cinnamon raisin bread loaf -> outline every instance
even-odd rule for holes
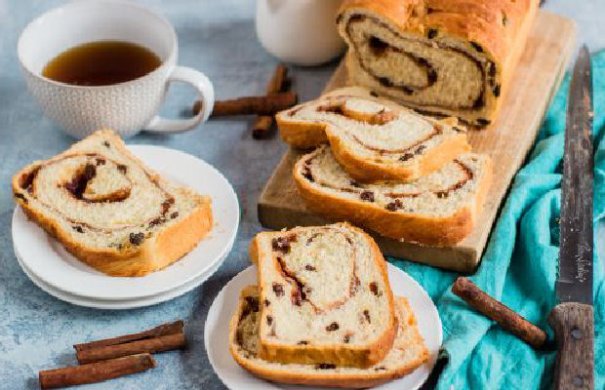
[[[392,293],[387,275],[386,263],[374,240],[361,230],[346,224],[336,224],[320,227],[302,227],[287,231],[259,233],[251,243],[250,254],[258,269],[260,305],[259,314],[258,356],[264,360],[283,363],[318,364],[335,364],[339,366],[368,367],[382,360],[392,345],[396,331],[396,320]]]
[[[491,180],[491,163],[488,156],[469,153],[462,155],[444,166],[439,170],[412,183],[384,182],[369,184],[362,184],[352,179],[339,165],[327,146],[321,146],[314,151],[301,157],[294,167],[293,176],[302,197],[310,209],[333,220],[345,220],[371,229],[387,237],[430,246],[448,246],[456,244],[471,232],[483,203]]]
[[[189,188],[173,185],[145,166],[127,150],[121,139],[111,130],[102,130],[75,144],[68,150],[46,161],[37,161],[24,168],[14,176],[12,183],[14,198],[29,217],[62,243],[68,251],[84,262],[109,275],[116,276],[141,276],[163,268],[176,261],[196,246],[200,239],[208,233],[212,225],[211,201],[209,197],[200,195]]]
[[[393,345],[388,351],[384,359],[368,368],[345,367],[330,363],[308,364],[283,364],[266,361],[259,357],[259,325],[262,317],[260,313],[263,301],[259,298],[256,286],[249,286],[242,291],[239,306],[230,323],[230,352],[238,364],[253,374],[268,380],[282,383],[332,387],[365,388],[376,386],[408,374],[428,360],[429,353],[419,332],[414,314],[407,300],[401,297],[395,299],[395,313],[398,319],[397,333]]]
[[[355,180],[366,182],[381,180],[411,181],[438,169],[458,156],[470,150],[464,127],[455,125],[457,121],[453,118],[446,120],[436,120],[413,112],[387,100],[376,97],[366,88],[352,87],[334,91],[314,101],[309,102],[280,113],[276,116],[282,138],[293,147],[314,147],[328,139],[335,158]]]
[[[344,0],[337,19],[339,32],[349,45],[346,63],[352,83],[365,86],[399,100],[407,105],[427,112],[457,116],[469,123],[478,126],[485,126],[494,121],[502,99],[508,89],[516,65],[523,51],[528,33],[535,16],[539,0]]]

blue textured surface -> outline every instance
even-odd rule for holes
[[[191,348],[187,351],[157,355],[158,367],[151,371],[101,384],[86,386],[87,389],[221,389],[225,388],[211,369],[203,345],[203,327],[208,308],[221,287],[233,276],[248,265],[247,246],[250,239],[260,229],[256,212],[257,197],[285,148],[277,139],[260,142],[253,141],[249,134],[250,120],[245,119],[213,121],[191,132],[174,136],[139,135],[128,142],[161,145],[181,150],[204,159],[222,171],[235,187],[242,207],[242,222],[234,249],[220,270],[204,285],[175,300],[148,308],[128,311],[102,311],[76,307],[53,298],[39,289],[22,273],[13,254],[10,227],[13,205],[9,189],[10,178],[15,171],[30,161],[51,156],[67,148],[74,141],[41,115],[41,111],[28,93],[18,67],[15,48],[19,33],[30,19],[62,2],[55,0],[40,1],[0,0],[0,325],[0,390],[37,389],[37,373],[40,369],[75,364],[72,343],[127,333],[179,318],[185,319]],[[213,81],[218,99],[262,92],[276,62],[259,45],[255,36],[253,19],[255,2],[251,0],[195,0],[167,1],[143,1],[167,16],[174,23],[180,42],[180,64],[195,67],[205,72]],[[548,6],[571,15],[578,15],[585,38],[593,43],[592,49],[605,46],[605,36],[597,31],[596,22],[605,16],[601,0],[587,0],[577,4],[561,0],[548,2]],[[317,96],[336,65],[331,64],[320,68],[294,68],[295,88],[303,100]],[[176,86],[169,95],[164,113],[175,116],[191,103],[192,93],[184,87]]]

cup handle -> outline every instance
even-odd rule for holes
[[[213,86],[209,79],[202,73],[192,68],[180,66],[176,66],[171,73],[167,80],[167,84],[174,81],[184,82],[190,84],[197,90],[199,97],[202,102],[202,109],[193,117],[185,119],[169,119],[156,115],[145,127],[145,131],[160,133],[176,133],[186,131],[195,127],[200,123],[206,121],[209,117],[212,111],[214,104],[214,91]]]

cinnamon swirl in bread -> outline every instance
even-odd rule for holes
[[[394,302],[387,274],[386,263],[374,240],[361,230],[344,223],[317,227],[301,227],[286,231],[259,233],[251,243],[250,254],[258,269],[259,291],[259,302],[258,357],[271,362],[346,366],[351,367],[368,367],[382,360],[391,348],[397,330],[397,322],[394,312]]]
[[[349,49],[346,62],[350,79],[355,85],[362,85],[401,101],[408,106],[432,113],[456,116],[475,126],[485,126],[493,122],[509,85],[514,70],[524,48],[528,33],[535,16],[539,0],[344,0],[337,19],[339,32],[348,44]]]
[[[470,150],[466,135],[466,128],[458,125],[456,119],[438,120],[415,113],[388,100],[374,96],[369,90],[357,86],[333,91],[314,101],[308,102],[282,112],[276,116],[282,138],[293,147],[314,147],[328,140],[335,158],[349,175],[357,181],[368,182],[383,180],[413,181],[438,169],[460,155]]]
[[[230,323],[230,352],[238,364],[256,376],[275,382],[319,386],[354,388],[367,388],[379,385],[408,374],[428,360],[429,354],[423,339],[418,330],[416,319],[407,299],[400,297],[395,298],[395,315],[398,320],[394,342],[381,361],[367,368],[358,368],[326,363],[314,364],[284,364],[266,361],[260,357],[259,330],[263,317],[260,311],[263,305],[256,286],[248,286],[242,291],[239,306]]]
[[[391,182],[382,182],[367,184],[357,182],[342,169],[327,146],[321,146],[314,151],[303,156],[294,166],[293,176],[300,193],[306,204],[311,210],[336,221],[345,220],[371,229],[387,237],[430,246],[448,246],[456,244],[471,232],[483,203],[491,180],[491,163],[488,156],[470,153],[461,155],[438,170],[411,183]]]
[[[64,152],[46,161],[37,161],[24,168],[13,177],[12,184],[14,198],[28,216],[58,240],[70,252],[79,259],[102,272],[114,276],[141,276],[163,268],[176,261],[196,246],[199,241],[208,233],[212,225],[211,201],[209,197],[200,195],[189,188],[169,183],[144,165],[127,150],[123,142],[112,130],[101,130],[74,145]]]

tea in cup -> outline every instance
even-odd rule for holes
[[[47,115],[68,133],[78,138],[83,138],[100,128],[112,128],[125,137],[133,135],[142,130],[173,133],[189,130],[208,119],[214,103],[213,85],[203,73],[188,67],[177,66],[178,45],[175,30],[165,18],[138,4],[119,0],[89,0],[71,2],[47,12],[30,23],[21,34],[18,44],[18,55],[28,87]],[[157,115],[168,86],[171,81],[184,82],[194,86],[204,107],[195,117],[184,119],[168,119]]]

